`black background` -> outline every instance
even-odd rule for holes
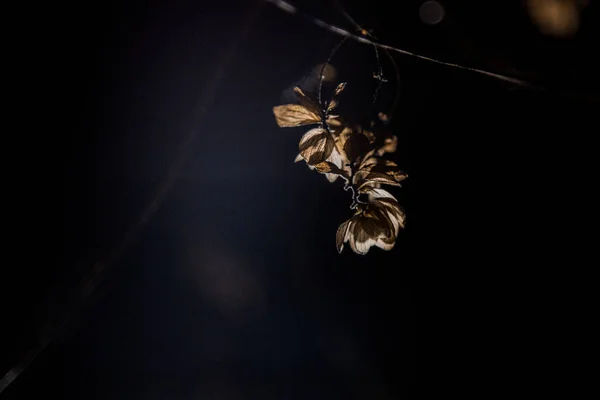
[[[445,2],[446,18],[434,27],[420,22],[417,1],[396,2],[394,12],[386,1],[346,1],[346,10],[385,43],[420,54],[528,80],[538,89],[524,89],[499,80],[395,54],[400,73],[400,102],[392,126],[399,139],[399,151],[392,156],[410,176],[402,188],[394,191],[407,212],[407,226],[390,253],[373,248],[367,256],[335,252],[335,230],[349,216],[347,192],[293,161],[301,131],[276,127],[271,109],[280,102],[283,92],[326,59],[340,37],[269,5],[251,1],[213,2],[183,1],[64,3],[47,10],[36,9],[35,22],[25,17],[15,37],[27,41],[13,61],[18,92],[12,103],[20,110],[17,154],[7,146],[8,169],[16,211],[7,207],[7,220],[16,216],[15,228],[8,229],[15,254],[2,270],[4,309],[0,363],[2,376],[31,349],[51,337],[51,343],[1,397],[26,399],[40,397],[100,399],[396,398],[414,389],[417,361],[416,304],[431,303],[432,288],[491,287],[506,280],[522,282],[551,274],[542,258],[559,256],[555,244],[570,234],[560,226],[577,205],[581,190],[575,166],[590,160],[581,150],[592,133],[598,95],[592,60],[591,5],[586,8],[577,37],[566,39],[543,37],[531,23],[521,2]],[[78,300],[82,279],[119,244],[154,197],[191,131],[198,135],[187,148],[189,155],[159,209],[111,266],[103,285],[87,303]],[[375,59],[372,47],[348,41],[332,60],[341,80],[349,81],[344,97],[359,119],[369,117]],[[353,31],[330,2],[301,2],[298,8]],[[389,107],[396,90],[393,67],[383,58],[387,82],[380,97],[381,109]],[[204,117],[197,110],[219,67],[226,68]],[[220,60],[232,41],[238,41],[231,64]],[[253,18],[246,35],[239,30]],[[456,327],[438,326],[446,335]],[[432,322],[420,317],[419,327]]]

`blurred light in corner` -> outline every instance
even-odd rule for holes
[[[419,15],[421,20],[425,23],[431,25],[437,24],[443,20],[445,13],[443,6],[439,2],[435,1],[425,1],[421,6],[419,10]]]
[[[541,32],[546,35],[558,37],[571,37],[577,32],[579,25],[580,10],[587,6],[587,1],[569,0],[526,0],[526,4],[527,10],[532,21]]]

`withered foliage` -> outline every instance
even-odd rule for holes
[[[274,107],[273,110],[277,123],[281,127],[295,127],[307,125],[318,125],[304,134],[300,141],[299,148],[301,157],[310,165],[316,165],[325,161],[330,157],[335,146],[334,129],[341,126],[338,116],[330,113],[337,107],[337,97],[343,90],[346,84],[339,84],[325,110],[321,110],[320,106],[306,95],[298,86],[293,89],[298,98],[299,104],[287,104]]]
[[[274,106],[273,111],[278,127],[293,127],[306,126],[311,127],[301,138],[299,144],[299,153],[295,161],[304,161],[310,169],[325,175],[329,181],[333,182],[339,178],[345,182],[344,189],[352,193],[352,203],[350,207],[354,212],[353,216],[339,227],[336,236],[336,245],[339,252],[343,250],[344,244],[348,243],[353,251],[359,254],[366,254],[372,246],[387,250],[393,249],[400,229],[404,227],[405,215],[396,198],[386,190],[382,189],[382,185],[397,186],[408,177],[395,162],[382,158],[388,153],[395,153],[397,146],[397,137],[381,127],[387,123],[387,116],[379,112],[380,124],[372,123],[368,129],[348,123],[341,116],[332,114],[338,105],[340,95],[346,87],[346,83],[340,83],[334,90],[330,100],[321,105],[309,97],[298,87],[294,88],[299,103]]]

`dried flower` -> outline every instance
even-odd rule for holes
[[[321,107],[307,96],[298,86],[294,90],[298,97],[299,104],[290,104],[273,107],[273,111],[277,124],[281,127],[294,127],[308,125],[316,125],[302,136],[299,143],[299,153],[294,162],[304,160],[309,168],[323,174],[332,183],[340,177],[345,181],[344,189],[352,192],[352,203],[350,207],[354,211],[354,215],[339,227],[336,236],[336,245],[339,252],[343,251],[344,243],[348,242],[353,251],[359,254],[366,254],[373,245],[387,251],[394,247],[400,228],[404,227],[405,215],[394,196],[380,187],[383,185],[400,186],[400,182],[407,178],[407,174],[401,171],[395,162],[381,158],[388,153],[394,153],[397,148],[398,138],[388,132],[381,133],[383,118],[378,125],[374,121],[367,130],[359,126],[345,124],[339,116],[330,114],[338,107],[337,97],[344,90],[346,83],[341,83],[336,88],[329,102]],[[361,196],[367,196],[367,201],[362,200]]]
[[[363,255],[367,253],[371,247],[375,246],[385,250],[391,250],[394,246],[400,228],[404,227],[405,214],[400,207],[396,199],[388,192],[382,189],[369,189],[369,199],[367,203],[359,203],[353,216],[339,227],[336,234],[336,245],[338,252],[342,252],[345,243],[349,242],[350,246],[354,252]]]

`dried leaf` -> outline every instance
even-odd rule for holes
[[[327,174],[324,174],[327,180],[331,183],[335,182],[339,176],[342,176],[338,174],[329,173],[325,173]]]
[[[350,163],[353,163],[360,158],[362,154],[370,148],[369,143],[365,136],[359,133],[350,132],[351,133],[344,142],[343,151]]]
[[[340,153],[336,144],[332,152],[327,161],[330,162],[338,168],[339,172],[335,173],[326,173],[325,175],[329,182],[334,182],[340,176],[346,181],[348,181],[351,174],[351,170],[347,164],[347,160],[344,154]]]
[[[389,250],[393,248],[400,228],[404,227],[404,214],[395,198],[387,191],[380,189],[373,189],[369,194],[369,200],[368,204],[360,204],[354,216],[339,227],[336,236],[336,245],[339,253],[343,250],[343,244],[348,241],[353,251],[359,254],[366,254],[372,246],[378,247],[384,250]]]
[[[366,254],[373,245],[387,251],[394,247],[399,230],[404,227],[405,216],[396,199],[388,192],[380,188],[384,185],[400,186],[399,182],[407,177],[394,162],[381,159],[382,154],[397,151],[397,137],[387,134],[377,137],[373,131],[354,126],[350,127],[337,115],[330,114],[338,107],[337,96],[344,90],[346,83],[340,83],[336,88],[331,99],[324,110],[299,87],[294,88],[299,104],[290,104],[274,107],[273,111],[278,125],[282,127],[293,127],[313,124],[320,125],[303,134],[299,144],[299,153],[294,162],[304,160],[309,168],[323,174],[331,183],[340,177],[346,181],[345,190],[352,188],[354,215],[340,226],[336,233],[336,247],[340,253],[343,249],[344,243],[348,242],[353,251],[359,254]],[[355,196],[359,194],[368,194],[368,202],[365,203]],[[380,119],[383,123],[390,119],[381,113]],[[372,130],[379,132],[378,128],[372,123]],[[349,181],[352,175],[351,186]]]
[[[374,157],[374,150],[370,150],[363,158],[358,167],[359,171],[363,171],[364,172],[370,171],[373,167],[385,161],[380,158]]]
[[[328,126],[336,128],[336,127],[340,127],[342,126],[342,122],[338,119],[340,117],[337,115],[327,115],[327,117],[326,122]]]
[[[400,186],[400,184],[392,177],[386,174],[382,173],[369,173],[364,179],[360,180],[360,185],[359,183],[357,190],[362,193],[364,189],[372,187],[374,183],[389,185],[394,186]]]
[[[308,96],[304,93],[300,87],[295,87],[294,90],[300,104],[310,111],[320,116],[321,114],[321,110],[319,105]]]
[[[293,90],[299,98],[308,98],[308,97],[303,91],[300,87],[297,86],[293,88]]]
[[[395,243],[395,235],[392,229],[391,223],[381,210],[371,205],[364,208],[362,213],[352,218],[351,228],[349,238],[350,245],[354,252],[362,255],[367,254],[370,248],[374,246],[378,247],[384,250],[391,250]]]
[[[321,122],[320,116],[309,110],[304,106],[296,104],[287,104],[273,107],[273,112],[278,126],[283,127],[296,127],[304,125],[317,124]]]
[[[339,154],[342,168],[349,162],[347,154],[344,148],[345,144],[352,133],[352,130],[347,126],[340,130],[335,137],[335,151]]]
[[[378,155],[381,156],[385,153],[392,153],[396,152],[397,148],[397,143],[398,141],[397,136],[394,135],[394,136],[387,138],[384,140],[384,144],[377,152]]]
[[[338,102],[334,99],[335,100],[331,100],[328,105],[327,112],[328,114],[336,108],[338,104]]]
[[[364,193],[378,184],[383,184],[395,186],[400,186],[400,182],[408,177],[407,175],[398,168],[397,164],[392,161],[386,160],[372,156],[369,156],[364,158],[353,178],[353,183],[359,192]]]
[[[393,224],[396,237],[398,234],[400,229],[405,227],[404,223],[405,221],[405,214],[395,199],[381,199],[380,202],[385,210],[388,218]]]
[[[334,164],[328,161],[324,161],[324,162],[317,164],[314,166],[317,171],[326,175],[327,179],[331,182],[335,181],[339,175],[346,180],[348,180],[348,177],[345,171],[344,171]]]
[[[363,129],[362,132],[363,135],[368,139],[370,143],[374,143],[376,141],[376,137],[374,133],[365,129]]]
[[[344,243],[347,241],[347,238],[351,222],[351,220],[349,220],[340,225],[336,233],[336,246],[339,253],[341,253],[342,252]]]
[[[394,226],[396,236],[400,228],[404,228],[405,214],[395,197],[390,193],[383,189],[373,189],[368,192],[370,202],[378,204],[386,212],[388,217]]]
[[[315,165],[306,164],[310,170],[316,170],[320,173],[324,174],[326,178],[329,182],[335,182],[340,176],[347,182],[349,179],[350,171],[343,170],[344,164],[343,159],[335,147],[332,152],[326,161],[319,163]],[[296,158],[296,162],[304,160],[300,154]]]
[[[334,95],[334,97],[339,95],[345,88],[347,83],[345,82],[343,82],[339,84],[338,85],[334,91],[333,97]]]
[[[327,159],[332,153],[334,146],[334,141],[331,135],[323,128],[314,128],[305,133],[301,139],[299,145],[299,149],[300,153],[306,162],[313,166],[327,160]]]
[[[314,166],[317,171],[321,173],[328,173],[340,171],[339,168],[332,163],[327,161],[325,161],[314,165]]]

